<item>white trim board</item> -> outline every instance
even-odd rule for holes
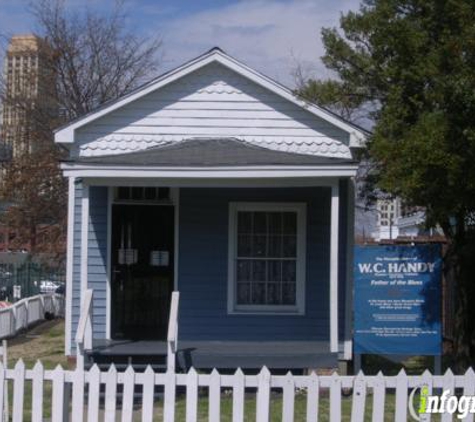
[[[294,179],[350,177],[356,176],[357,165],[314,167],[287,167],[277,166],[255,167],[204,168],[150,167],[95,167],[68,163],[61,166],[66,177],[70,176],[92,178],[114,178],[145,179],[149,178],[160,179],[164,183],[179,181],[207,180],[216,181],[216,179],[242,180],[269,179],[279,180],[288,179]]]
[[[97,119],[171,83],[211,63],[218,63],[273,93],[304,109],[344,131],[350,134],[349,147],[363,147],[367,136],[365,132],[315,104],[310,103],[296,96],[292,91],[266,76],[254,70],[218,49],[213,49],[208,52],[161,76],[133,92],[81,118],[58,130],[55,134],[55,142],[66,144],[74,143],[75,130],[80,128]]]
[[[335,183],[332,187],[331,194],[331,220],[330,243],[330,277],[329,300],[329,309],[330,313],[329,317],[330,323],[330,351],[335,353],[338,352],[338,279],[339,249],[339,183]]]
[[[74,231],[75,209],[75,178],[71,176],[68,180],[68,202],[67,251],[66,278],[66,290],[65,329],[65,354],[69,357],[71,354],[72,328],[72,304],[73,282],[74,254]]]
[[[107,189],[107,254],[107,270],[106,275],[107,279],[106,302],[106,339],[111,339],[111,327],[112,323],[111,318],[112,296],[112,269],[111,265],[112,255],[112,206],[114,191],[113,193],[113,188],[109,186]]]

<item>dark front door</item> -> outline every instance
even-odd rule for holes
[[[166,338],[171,293],[173,289],[174,267],[174,210],[172,206],[136,205],[115,204],[112,209],[112,246],[111,250],[112,278],[112,339],[154,340]]]

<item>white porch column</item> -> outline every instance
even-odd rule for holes
[[[330,295],[329,299],[330,303],[330,352],[338,352],[338,257],[339,235],[339,180],[336,180],[331,188],[331,221],[330,244]]]
[[[86,291],[88,288],[88,254],[89,220],[90,213],[89,200],[89,187],[83,180],[81,207],[81,239],[80,270],[81,292],[81,304],[83,303]],[[85,335],[85,341],[84,345],[87,350],[92,346],[92,323],[91,318],[88,318]]]
[[[67,229],[67,254],[66,273],[65,318],[65,351],[67,356],[71,355],[72,325],[72,303],[73,281],[73,265],[74,243],[74,220],[75,198],[75,177],[68,177],[68,206]]]

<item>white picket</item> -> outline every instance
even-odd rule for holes
[[[216,420],[216,421],[220,420],[220,412],[221,394],[220,375],[215,368],[210,375],[209,396],[209,405],[208,409],[209,413],[209,420],[212,421]]]
[[[385,380],[383,375],[380,371],[375,378],[373,384],[372,422],[384,422],[385,402],[386,391]]]
[[[97,365],[93,365],[93,367],[89,370],[88,385],[88,409],[87,418],[88,422],[99,422],[99,409],[100,387],[100,378],[101,374],[99,369]]]
[[[307,422],[318,422],[319,393],[319,377],[313,371],[308,380],[307,395],[307,399],[306,418]]]
[[[432,375],[429,370],[425,370],[422,376],[421,383],[421,387],[427,387],[428,392],[428,396],[432,394],[433,384],[433,380]],[[431,413],[426,413],[428,414],[420,415],[421,421],[426,422],[430,422],[431,420]],[[418,412],[418,408],[419,407],[414,404],[414,409],[417,413]]]
[[[135,378],[135,373],[132,366],[128,366],[124,374],[123,392],[122,397],[122,409],[121,422],[132,422],[133,418],[134,402]]]
[[[268,422],[270,413],[269,406],[270,408],[270,396],[271,374],[269,370],[264,366],[260,372],[258,376],[258,386],[256,408],[256,422]]]
[[[238,368],[234,375],[233,396],[233,422],[244,422],[244,405],[245,393],[245,378],[244,374],[240,368]]]
[[[407,422],[408,388],[408,378],[403,368],[396,377],[396,384],[395,419],[396,422]]]
[[[22,359],[17,361],[14,370],[14,377],[13,396],[12,419],[13,422],[23,422],[24,393],[25,387],[25,367],[24,363]]]
[[[363,422],[365,413],[366,391],[366,386],[364,374],[360,371],[354,380],[353,389],[353,397],[351,415],[351,422]]]
[[[83,422],[84,418],[84,404],[85,382],[85,373],[79,366],[72,374],[72,422]]]
[[[289,371],[285,377],[283,391],[283,398],[282,396],[283,403],[282,418],[283,422],[293,422],[294,418],[295,393],[295,383],[294,378]]]
[[[7,391],[8,387],[6,379],[6,369],[1,361],[0,362],[0,417],[4,416],[3,417],[3,420],[8,421],[9,419],[7,415],[6,409],[8,408],[8,404],[7,400],[5,400],[6,395],[5,392]]]
[[[463,395],[468,396],[475,396],[475,374],[474,369],[470,368],[465,372],[463,383],[464,381],[463,391]],[[474,414],[472,413],[468,413],[466,417],[464,418],[464,422],[473,422],[474,418]]]
[[[175,419],[175,410],[176,388],[176,376],[175,372],[167,371],[165,378],[164,408],[164,422],[173,422]]]
[[[187,375],[186,384],[186,422],[197,422],[198,402],[198,375],[195,369],[191,367]]]
[[[44,418],[44,406],[45,382],[52,382],[52,422],[75,421],[99,422],[99,416],[106,422],[119,420],[117,408],[119,384],[123,387],[121,422],[132,422],[134,415],[134,393],[136,384],[142,386],[142,421],[150,422],[154,420],[154,393],[157,386],[164,387],[163,421],[171,422],[175,421],[176,395],[177,387],[186,387],[186,422],[196,422],[198,418],[199,387],[208,387],[209,399],[209,420],[218,422],[221,418],[221,388],[233,388],[233,422],[244,422],[245,396],[246,388],[257,388],[255,420],[259,422],[269,422],[271,399],[271,389],[282,389],[282,422],[294,421],[296,388],[307,389],[306,413],[308,422],[317,422],[319,415],[319,395],[321,388],[329,388],[329,421],[339,421],[348,416],[342,414],[342,388],[353,387],[351,422],[362,422],[366,417],[368,388],[372,389],[373,397],[372,421],[382,422],[389,417],[385,412],[386,388],[395,388],[395,422],[408,421],[408,388],[427,386],[429,395],[435,387],[455,394],[462,390],[465,395],[471,396],[475,395],[475,372],[471,369],[462,376],[455,376],[449,369],[443,377],[435,377],[428,370],[421,376],[408,376],[402,369],[396,377],[385,377],[381,372],[376,376],[366,376],[361,372],[356,376],[340,376],[335,373],[330,376],[318,376],[314,373],[304,376],[294,376],[290,373],[273,376],[265,366],[257,375],[244,375],[240,369],[233,375],[220,375],[216,369],[209,375],[199,375],[193,367],[186,375],[169,371],[164,374],[156,374],[149,366],[144,373],[137,373],[129,366],[125,372],[119,373],[113,365],[104,373],[95,365],[88,371],[79,368],[74,371],[63,370],[60,365],[53,370],[45,370],[39,361],[32,370],[26,370],[23,361],[19,360],[13,370],[7,370],[0,361],[0,415],[5,404],[3,397],[7,380],[13,383],[13,422],[21,422],[24,418],[24,399],[26,383],[32,382],[32,422],[41,422]],[[71,417],[64,400],[68,387],[72,385],[72,402]],[[100,391],[105,391],[103,417],[100,408]],[[443,421],[453,420],[454,416],[447,412],[441,416]],[[88,402],[84,406],[85,384],[88,384]],[[469,414],[464,420],[473,422],[473,415]],[[429,421],[430,415],[423,415],[420,420]],[[449,400],[445,400],[446,407]]]
[[[144,373],[143,381],[142,404],[142,422],[153,422],[154,393],[154,389],[155,381],[154,382],[155,375],[153,369],[148,365]]]
[[[111,364],[109,370],[106,375],[105,403],[105,409],[104,422],[115,422],[116,418],[116,408],[117,386],[117,371],[114,364]]]
[[[341,379],[335,372],[331,375],[330,392],[330,421],[341,421]]]
[[[63,422],[64,412],[63,414],[64,396],[64,391],[65,381],[64,370],[59,364],[55,369],[52,374],[52,422]]]
[[[443,391],[449,390],[449,396],[455,393],[455,378],[453,373],[449,368],[444,375],[443,378]],[[441,418],[441,422],[451,422],[453,419],[453,414],[446,411],[447,412],[443,412]],[[445,403],[446,409],[447,409],[448,402]]]
[[[43,366],[40,361],[37,361],[33,369],[32,374],[32,422],[43,422],[43,406],[44,384],[44,370]]]

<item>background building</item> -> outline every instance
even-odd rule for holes
[[[2,137],[7,149],[10,149],[14,158],[25,152],[32,152],[38,139],[45,139],[42,135],[50,129],[43,126],[49,125],[51,115],[55,112],[55,83],[51,65],[52,51],[44,40],[34,35],[17,35],[12,37],[8,46],[5,58],[4,67],[3,103],[2,124]]]

